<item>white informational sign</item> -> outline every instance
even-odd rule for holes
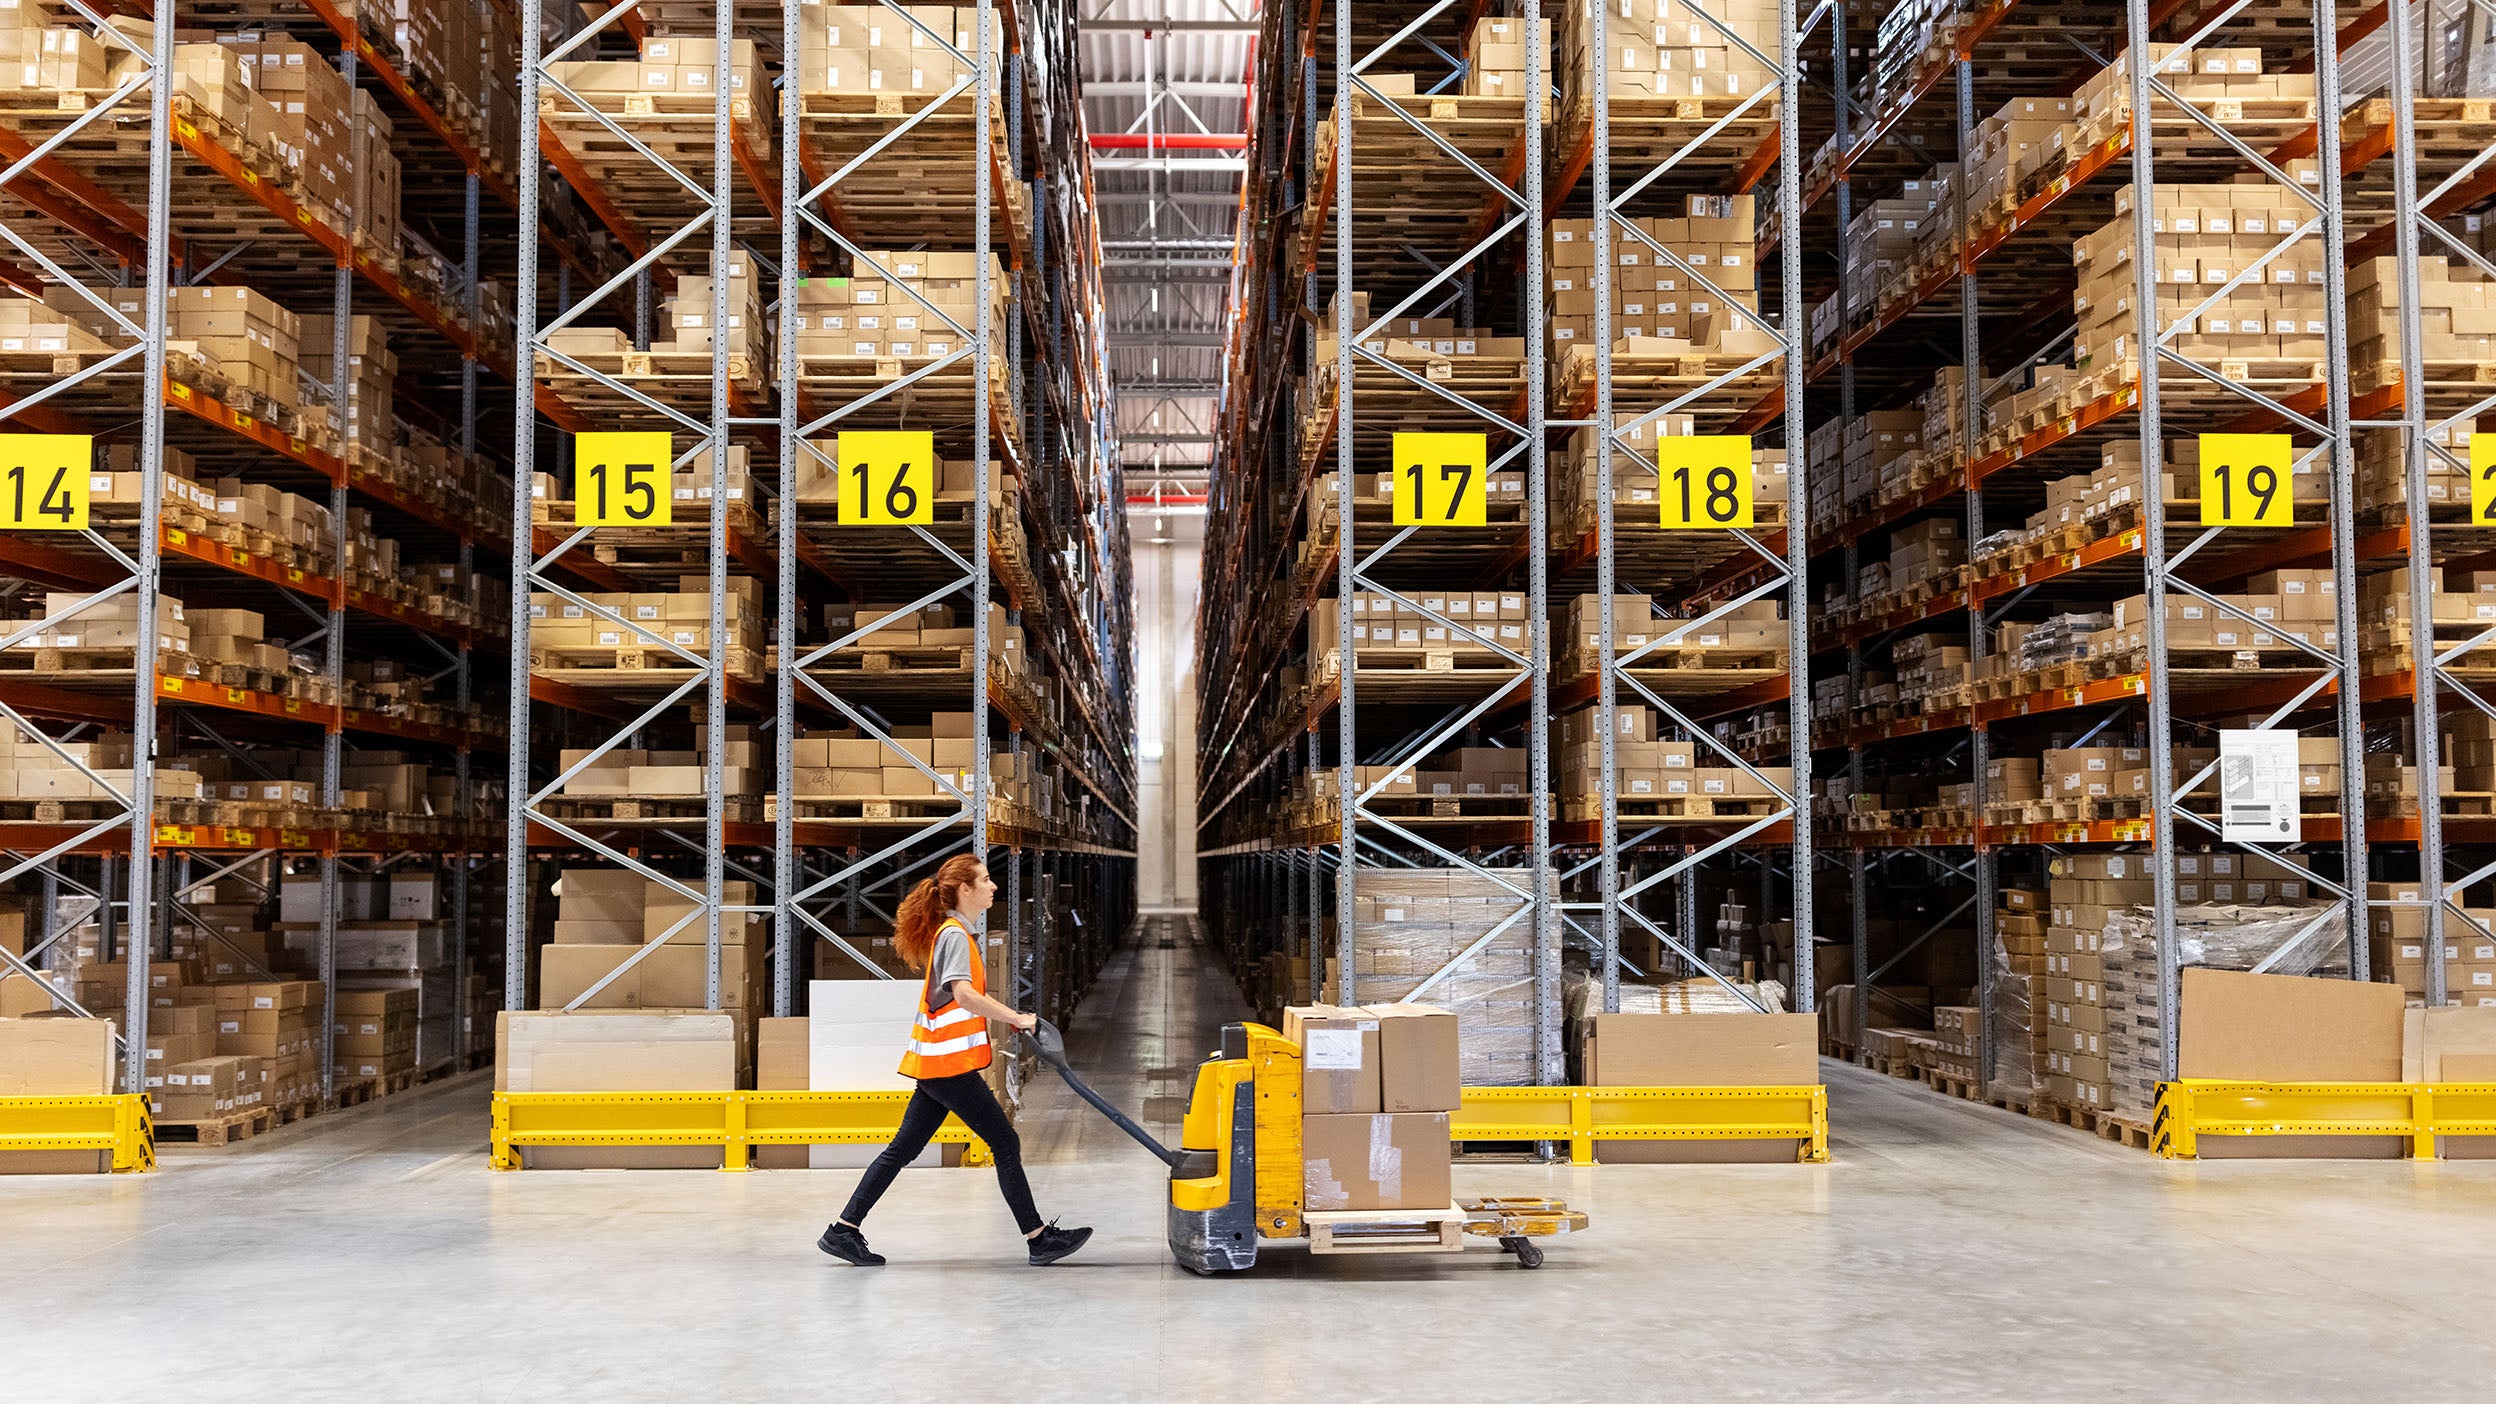
[[[2223,837],[2228,842],[2293,843],[2301,840],[2298,737],[2286,730],[2229,730],[2220,732],[2219,788]]]
[[[1305,1034],[1304,1067],[1314,1071],[1356,1071],[1362,1069],[1362,1036],[1358,1029],[1308,1029]]]

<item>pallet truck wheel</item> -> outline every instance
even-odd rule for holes
[[[1516,1255],[1521,1267],[1527,1269],[1538,1268],[1543,1264],[1543,1251],[1527,1237],[1519,1235],[1503,1236],[1500,1241],[1503,1249]]]

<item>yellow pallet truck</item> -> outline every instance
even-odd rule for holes
[[[1555,1200],[1530,1196],[1461,1200],[1440,1211],[1408,1210],[1314,1214],[1304,1209],[1300,1050],[1274,1029],[1245,1021],[1224,1026],[1221,1049],[1201,1064],[1183,1124],[1180,1150],[1169,1150],[1086,1084],[1067,1064],[1061,1033],[1043,1020],[1029,1037],[1041,1056],[1081,1098],[1169,1166],[1168,1242],[1176,1262],[1199,1274],[1247,1270],[1255,1264],[1260,1240],[1308,1239],[1313,1253],[1447,1252],[1461,1250],[1470,1241],[1489,1238],[1526,1268],[1539,1267],[1544,1254],[1534,1239],[1586,1229],[1588,1217]]]

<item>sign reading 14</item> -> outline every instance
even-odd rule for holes
[[[76,531],[88,528],[94,443],[91,436],[75,434],[0,434],[0,530]]]

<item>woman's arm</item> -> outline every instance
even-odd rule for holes
[[[985,1018],[1010,1024],[1027,1032],[1036,1027],[1037,1015],[1019,1013],[1007,1005],[979,991],[967,980],[956,980],[949,986],[955,1000],[963,1007]]]

